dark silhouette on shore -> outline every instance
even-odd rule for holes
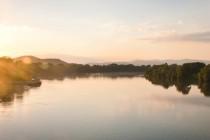
[[[197,62],[195,63],[189,63],[181,65],[170,65],[166,64],[160,65],[155,65],[147,69],[147,71],[145,73],[145,77],[154,84],[163,86],[164,88],[168,88],[175,85],[178,91],[182,92],[184,94],[188,94],[191,88],[191,85],[197,85],[200,89],[202,93],[206,96],[210,96],[210,65],[206,65],[202,63]]]
[[[68,63],[58,59],[43,59],[32,58],[35,60],[21,59],[13,59],[6,57],[2,57],[0,60],[0,102],[10,102],[17,98],[22,99],[24,92],[37,87],[41,86],[41,80],[63,80],[66,78],[74,79],[78,78],[101,77],[105,77],[113,79],[126,77],[127,78],[132,78],[138,76],[143,75],[154,84],[160,85],[166,88],[175,85],[178,91],[182,92],[184,94],[188,94],[191,88],[191,85],[196,85],[200,88],[202,93],[206,96],[210,96],[210,65],[206,65],[202,63],[189,63],[181,65],[175,65],[177,64],[169,65],[168,64],[149,66],[136,66],[131,64],[121,65],[117,64],[101,65],[87,65]]]
[[[76,79],[77,78],[100,77],[106,77],[114,79],[121,77],[127,77],[131,78],[139,75],[140,74],[142,75],[149,66],[120,65],[115,64],[105,65],[93,65],[71,64],[67,63],[58,59],[43,59],[45,60],[37,59],[33,62],[27,58],[16,60],[6,57],[2,57],[0,60],[0,102],[9,102],[13,101],[17,97],[21,97],[25,91],[27,91],[32,88],[35,88],[41,86],[41,80],[63,80],[66,78]]]

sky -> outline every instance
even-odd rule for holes
[[[79,57],[101,59],[109,61],[144,59],[203,59],[210,60],[210,0],[121,0],[0,0],[0,56],[9,56],[14,57],[22,55],[49,56],[75,56]]]

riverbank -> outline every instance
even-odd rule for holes
[[[41,86],[42,83],[40,79],[30,79],[32,80],[20,81],[15,81],[11,83],[14,85],[22,85],[34,87],[38,87]]]

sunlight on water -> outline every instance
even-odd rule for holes
[[[196,86],[193,85],[189,95],[183,95],[177,91],[175,87],[164,89],[163,87],[153,85],[148,81],[141,77],[129,78],[119,78],[113,79],[104,77],[92,78],[86,78],[66,79],[62,81],[43,81],[41,87],[28,90],[21,94],[16,94],[14,100],[7,102],[2,102],[0,105],[0,139],[3,140],[53,140],[108,140],[138,140],[142,139],[153,140],[159,140],[168,139],[172,140],[183,139],[188,139],[195,140],[200,139],[204,140],[210,139],[210,98],[204,97]]]

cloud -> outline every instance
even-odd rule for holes
[[[191,42],[195,42],[210,43],[210,31],[206,31],[204,32],[197,32],[185,34],[175,34],[166,36],[156,37],[143,38],[139,38],[139,40],[152,41],[180,41]]]
[[[171,39],[183,41],[187,41],[198,42],[210,42],[210,31],[208,31],[204,32],[194,33],[188,34],[177,36],[173,37],[175,38],[172,37]]]

